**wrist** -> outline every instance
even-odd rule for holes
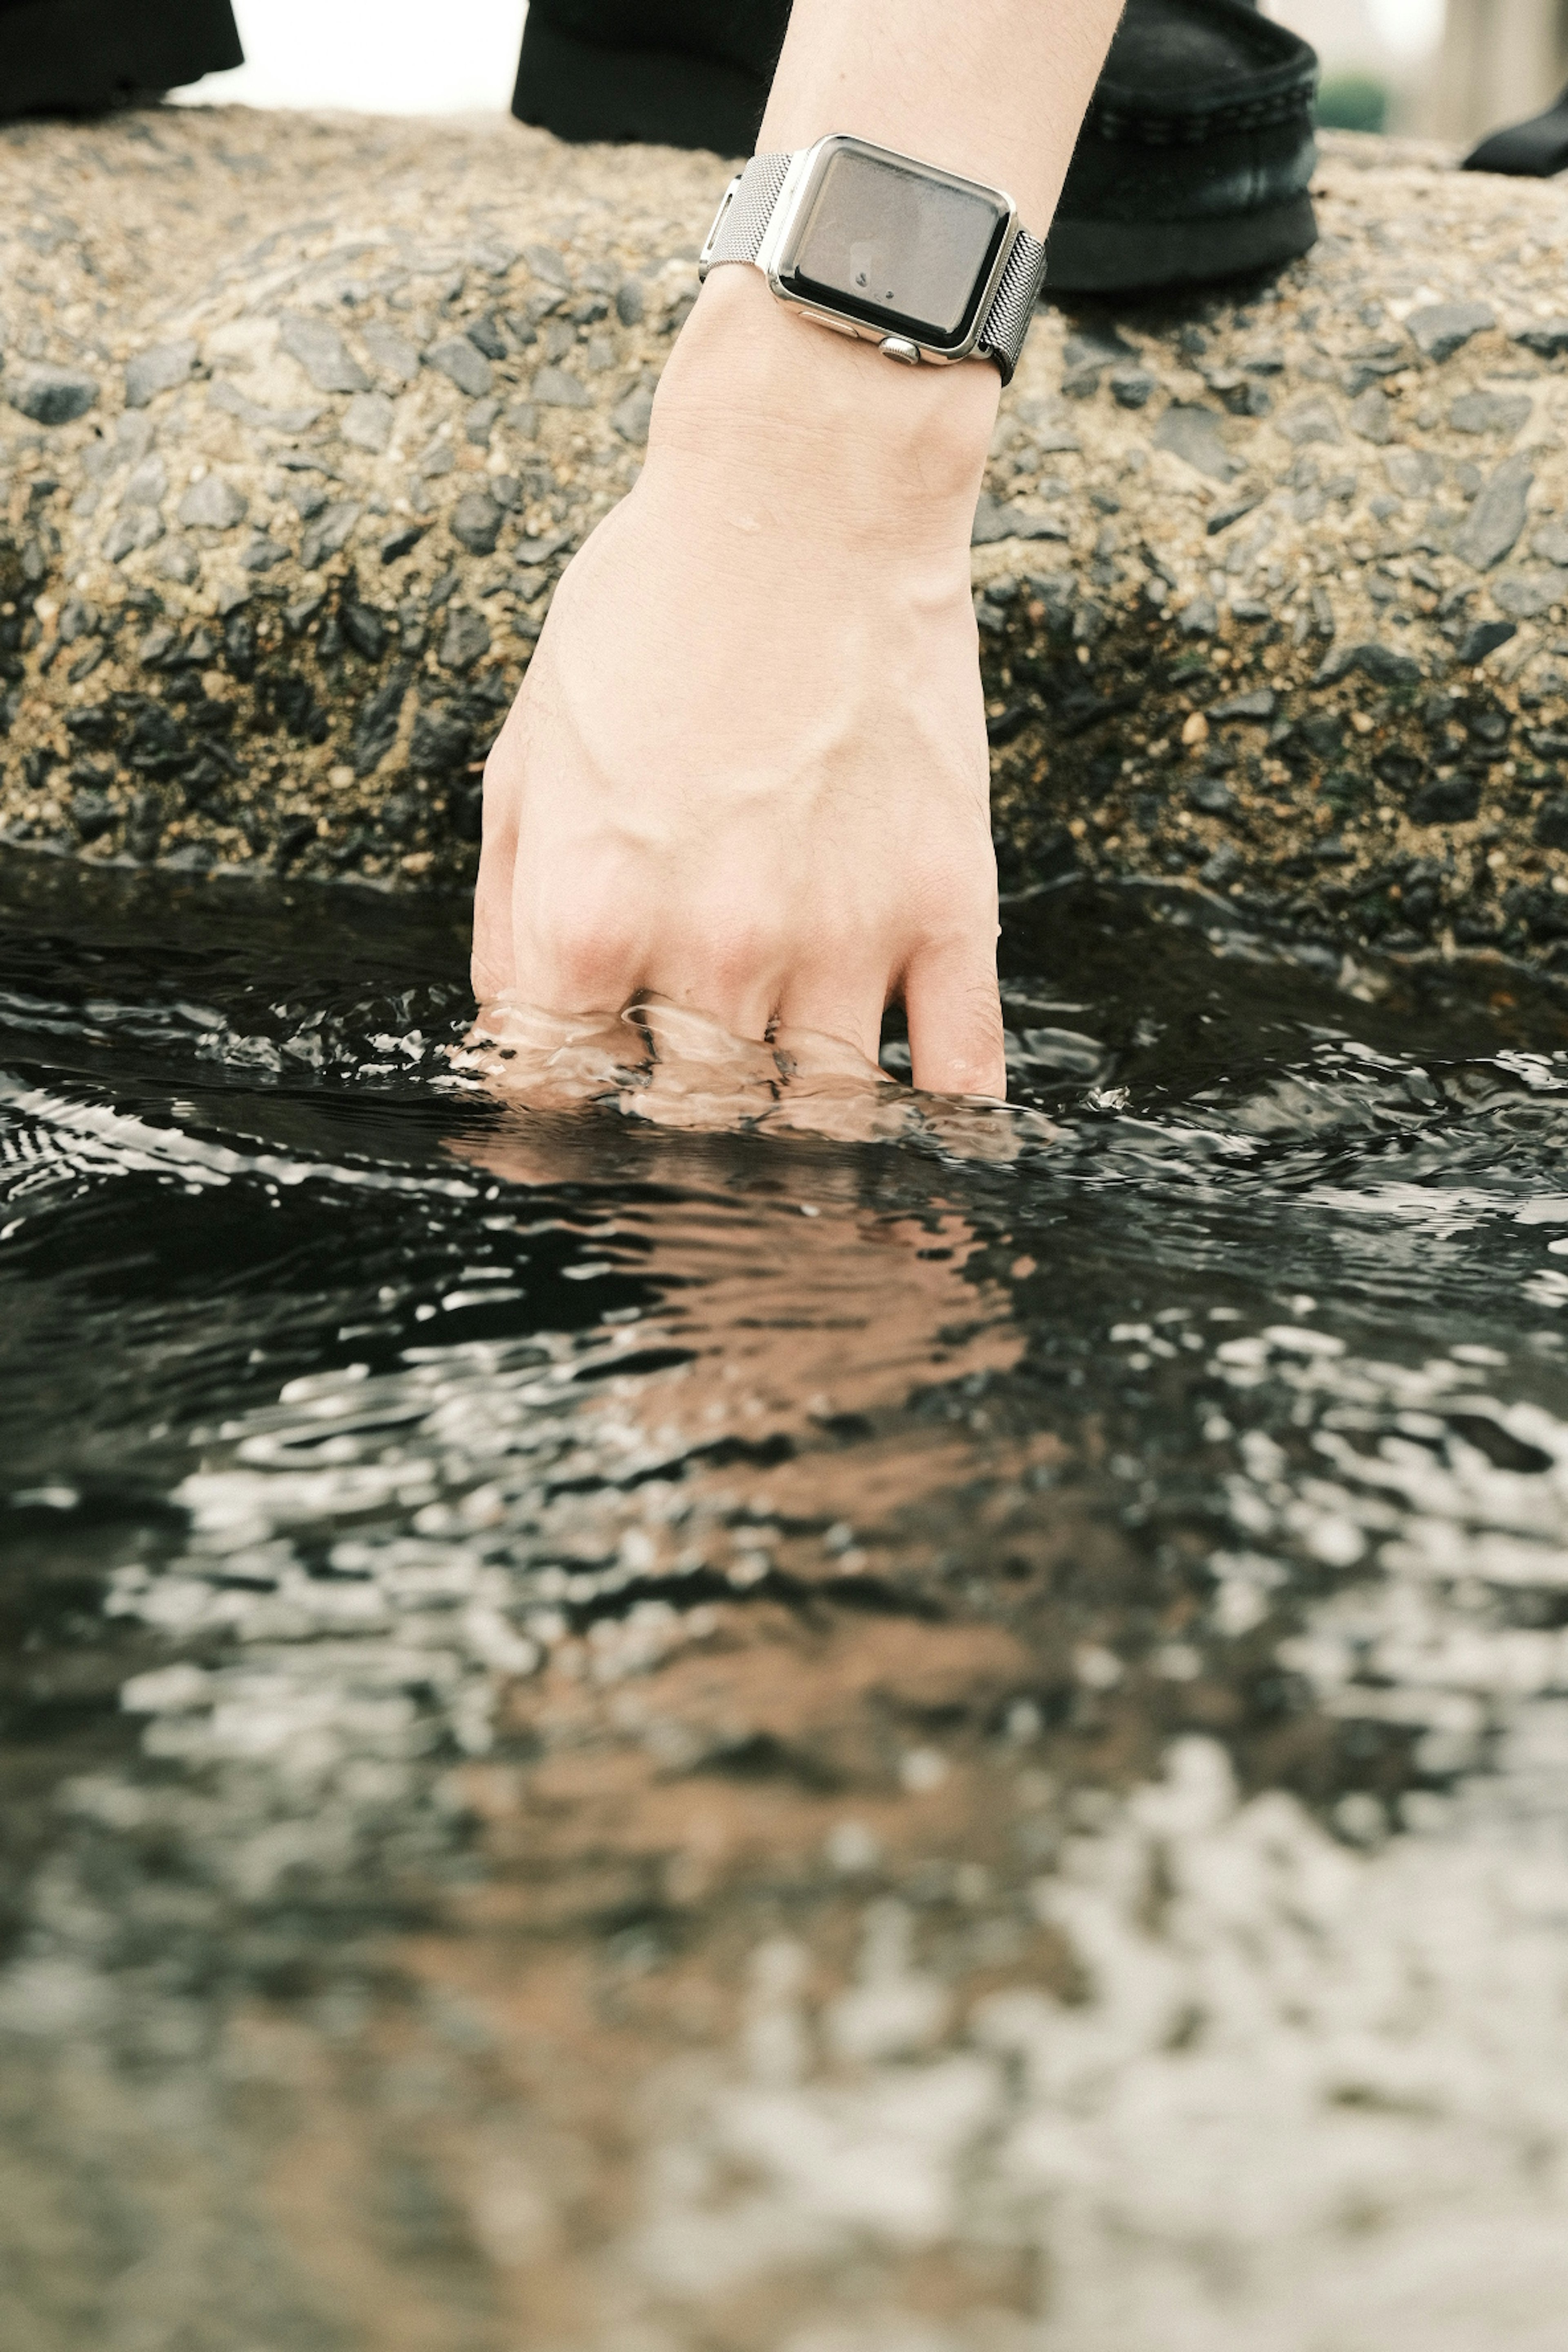
[[[659,387],[648,438],[650,466],[695,457],[711,480],[734,475],[771,483],[807,510],[829,513],[842,531],[967,545],[1000,394],[998,373],[985,361],[913,368],[893,364],[872,347],[811,323],[774,299],[755,269],[732,265],[713,270],[677,343]]]

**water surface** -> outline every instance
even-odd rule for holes
[[[925,1104],[798,1045],[750,1050],[668,1013],[466,1064],[462,909],[105,873],[11,856],[0,877],[0,2341],[118,2352],[1274,2352],[1556,2347],[1568,2255],[1568,996],[1497,962],[1384,964],[1251,935],[1190,894],[1064,887],[1011,908],[1003,945],[1014,1108]]]

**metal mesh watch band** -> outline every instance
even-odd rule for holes
[[[795,158],[788,152],[754,154],[732,184],[705,256],[708,268],[729,263],[754,264]],[[976,352],[996,362],[1005,383],[1010,382],[1021,352],[1045,269],[1046,245],[1020,226],[977,340]]]

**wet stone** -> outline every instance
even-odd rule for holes
[[[397,734],[401,712],[411,683],[412,669],[405,666],[395,670],[384,686],[364,699],[356,719],[353,740],[353,762],[357,775],[370,775],[392,749]]]
[[[307,805],[321,823],[294,850],[290,872],[441,886],[472,875],[470,748],[490,740],[523,674],[563,563],[637,476],[657,381],[694,289],[693,256],[716,199],[711,159],[661,151],[564,148],[525,128],[379,124],[374,172],[346,131],[281,116],[239,160],[226,117],[196,109],[157,118],[158,162],[132,117],[99,125],[92,142],[32,128],[14,215],[71,209],[94,256],[98,406],[26,449],[11,518],[0,521],[0,576],[37,603],[0,621],[0,824],[32,824],[54,761],[118,756],[109,791],[120,793],[138,691],[168,684],[180,772],[147,780],[178,827],[162,839],[237,865],[273,855],[280,824]],[[1462,918],[1531,955],[1535,929],[1501,912],[1521,858],[1561,859],[1532,830],[1565,760],[1532,747],[1568,733],[1566,346],[1553,341],[1568,205],[1555,184],[1498,184],[1326,133],[1316,187],[1322,242],[1272,279],[1169,306],[1042,310],[1001,410],[971,553],[991,749],[994,826],[1009,889],[1043,875],[1048,835],[1079,874],[1200,873],[1223,820],[1184,802],[1189,784],[1221,785],[1239,868],[1216,887],[1246,907],[1430,948]],[[1486,818],[1449,822],[1436,881],[1387,896],[1436,838],[1410,811],[1437,772],[1461,767],[1485,783]],[[47,299],[7,280],[5,392],[42,353],[64,358]],[[239,523],[174,520],[198,467],[248,501]],[[66,722],[84,695],[118,716],[113,747],[79,746]],[[395,719],[362,731],[395,662],[412,672]],[[1423,285],[1479,308],[1459,345],[1442,302],[1404,308]],[[1174,804],[1193,820],[1182,843],[1132,811]],[[1513,723],[1499,746],[1468,730],[1483,699]],[[411,795],[434,819],[395,833],[382,805]],[[1505,456],[1523,397],[1533,403],[1528,462]],[[225,733],[196,678],[216,668],[233,717]],[[438,704],[462,741],[439,755],[425,715]],[[136,658],[154,625],[176,633],[165,661]],[[74,599],[105,616],[88,635],[63,618]],[[172,157],[186,211],[171,237]],[[1441,696],[1449,714],[1430,730],[1416,705]],[[60,796],[56,838],[81,846]],[[228,625],[244,615],[255,642],[230,648]],[[395,585],[397,628],[372,586]],[[1195,713],[1208,742],[1178,749]],[[193,776],[201,803],[174,814]]]
[[[1448,777],[1434,778],[1416,793],[1410,804],[1411,820],[1419,826],[1466,823],[1477,817],[1480,801],[1480,783],[1475,777],[1462,773]]]

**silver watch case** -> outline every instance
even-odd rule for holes
[[[829,134],[794,155],[755,259],[775,297],[808,320],[879,346],[889,356],[912,363],[953,364],[973,357],[1021,227],[1017,205],[1004,191],[846,133]],[[854,317],[821,300],[805,301],[788,284],[814,195],[834,153],[848,151],[956,189],[982,193],[1005,209],[1005,225],[994,258],[979,289],[972,328],[961,345],[939,347]],[[742,184],[738,173],[726,188],[698,259],[699,280],[706,279],[720,229]]]

